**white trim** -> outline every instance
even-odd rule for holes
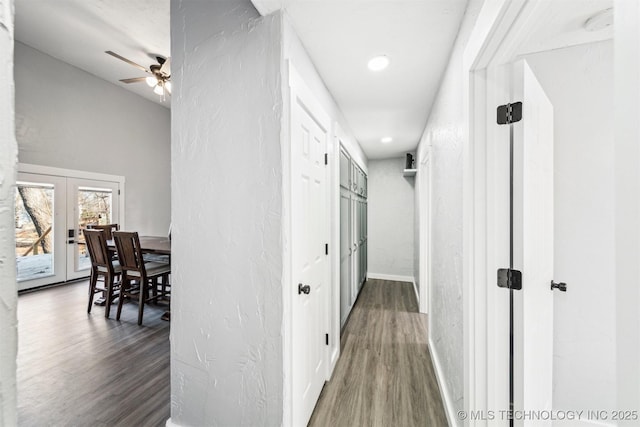
[[[114,175],[85,171],[60,168],[33,164],[23,163],[18,163],[18,172],[72,178],[110,182],[117,182],[119,185],[120,194],[118,195],[119,199],[119,213],[118,222],[123,230],[126,228],[125,217],[125,184],[126,180],[124,176]]]
[[[445,380],[445,376],[442,370],[440,359],[436,351],[431,338],[429,338],[427,346],[430,354],[441,396],[448,422],[449,427],[458,427],[458,420],[453,403],[451,399],[451,395]]]
[[[333,179],[331,185],[329,192],[332,204],[332,209],[331,224],[332,228],[330,248],[330,252],[332,267],[332,289],[333,293],[332,306],[330,312],[334,314],[334,318],[331,319],[331,331],[329,369],[327,380],[330,380],[336,366],[341,353],[340,343],[341,339],[340,314],[341,307],[340,294],[341,279],[340,238],[340,199],[341,195],[340,188],[340,153],[342,149],[347,151],[342,142],[346,140],[346,135],[339,123],[335,121],[333,130],[332,147],[329,156],[329,166],[331,175]]]
[[[420,295],[417,286],[415,278],[413,278],[412,283],[416,299],[416,301],[418,305],[418,310],[420,313]]]
[[[173,422],[171,417],[166,421],[165,426],[166,427],[181,427],[180,425]]]
[[[414,276],[393,275],[367,272],[367,279],[374,279],[405,282],[414,283]]]
[[[421,151],[421,158],[419,158],[416,182],[419,193],[418,193],[419,233],[419,281],[420,285],[419,300],[419,312],[429,315],[430,311],[430,300],[429,296],[431,292],[431,257],[432,253],[431,246],[431,209],[432,179],[431,154],[432,147],[429,145]]]

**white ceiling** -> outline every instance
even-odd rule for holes
[[[155,55],[170,56],[170,25],[169,0],[16,0],[15,5],[15,38],[21,42],[153,101],[169,107],[170,99],[163,100],[144,83],[125,84],[118,81],[123,78],[144,77],[146,73],[103,52],[111,50],[147,68],[155,62]]]
[[[394,157],[415,149],[425,125],[468,0],[252,0],[262,14],[281,8],[285,9],[323,79],[345,115],[349,126],[370,159]],[[170,56],[170,0],[16,0],[16,39],[39,50],[153,101],[169,107],[170,99],[163,100],[143,83],[124,85],[118,79],[145,76],[143,72],[103,52],[111,50],[146,67],[155,62],[152,58],[155,54]],[[611,29],[589,34],[583,28],[584,21],[592,14],[612,6],[612,0],[563,0],[548,2],[554,8],[553,17],[540,22],[527,45],[521,47],[520,52],[527,53],[611,38]],[[367,69],[367,62],[373,55],[387,54],[392,62],[386,70],[374,74]],[[379,140],[386,135],[394,138],[391,144],[382,144]]]
[[[284,8],[322,78],[343,112],[353,133],[370,159],[397,157],[415,149],[424,130],[430,109],[436,94],[466,7],[466,0],[252,0],[262,14],[280,8]],[[366,66],[372,56],[384,54],[391,58],[388,69],[372,73]],[[393,137],[393,142],[385,145],[379,140],[386,136]]]
[[[613,25],[597,31],[587,31],[585,24],[588,19],[597,14],[613,7],[613,0],[572,0],[550,1],[546,0],[543,8],[539,8],[534,29],[526,43],[518,48],[518,53],[522,55],[606,40],[613,38]]]

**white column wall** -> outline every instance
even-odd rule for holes
[[[283,299],[283,182],[281,146],[282,100],[282,23],[279,15],[261,18],[248,0],[197,1],[171,0],[172,44],[173,74],[172,125],[172,295],[171,361],[172,403],[170,423],[174,425],[281,425],[283,410]]]
[[[14,116],[13,54],[14,48],[13,0],[0,0],[0,118],[0,189],[0,426],[13,426],[17,424],[16,358],[17,354],[17,290],[15,256],[14,205],[17,159],[17,143],[15,139]]]
[[[617,337],[616,346],[617,378],[617,410],[638,410],[640,406],[640,257],[640,80],[640,4],[635,0],[616,0],[614,9],[615,17],[615,72],[615,164],[615,277]],[[631,420],[622,425],[638,425],[638,420]]]

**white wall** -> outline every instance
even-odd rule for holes
[[[640,276],[640,143],[640,54],[640,3],[633,0],[615,0],[615,152],[615,258],[617,349],[617,400],[618,409],[631,410],[640,408],[640,309],[640,288],[637,283]],[[623,425],[637,425],[638,421],[631,421]]]
[[[16,357],[17,353],[17,288],[15,264],[14,187],[16,179],[17,149],[14,126],[13,50],[13,40],[14,29],[13,20],[13,0],[0,0],[0,118],[0,198],[0,396],[0,426],[12,426],[17,425]]]
[[[314,64],[313,64],[290,22],[290,20],[285,10],[284,15],[283,31],[284,33],[284,54],[285,60],[290,60],[294,65],[297,71],[303,79],[308,87],[317,98],[318,101],[334,123],[334,127],[332,135],[338,135],[354,160],[366,173],[368,159],[351,131],[343,113],[338,106],[332,95],[326,87]],[[338,159],[337,147],[335,159]]]
[[[554,217],[555,225],[554,248],[554,280],[568,283],[568,293],[554,292],[554,315],[553,408],[559,410],[612,410],[616,409],[615,342],[614,189],[613,64],[613,41],[607,41],[528,55],[527,60],[554,107]]]
[[[282,115],[282,28],[280,15],[260,18],[249,1],[200,2],[171,0],[172,61],[180,66],[173,69],[172,130],[172,213],[173,235],[172,278],[174,285],[172,300],[171,361],[172,402],[171,423],[179,425],[281,425],[283,413],[283,290],[283,179],[281,137]]]
[[[369,161],[368,188],[368,276],[373,278],[377,277],[396,276],[400,279],[411,282],[414,274],[414,177],[404,177],[403,172],[405,165],[405,158],[390,159]]]
[[[429,344],[449,420],[453,423],[457,422],[456,412],[464,409],[464,370],[462,272],[463,239],[462,206],[462,146],[466,125],[462,111],[463,95],[463,53],[483,1],[471,0],[468,6],[435,102],[419,145],[416,159],[422,159],[426,154],[426,150],[430,150],[431,198],[415,206],[430,204],[431,212],[431,261],[429,302]],[[426,212],[421,210],[418,233],[426,225]],[[427,196],[424,189],[418,195],[419,199]]]
[[[126,181],[125,220],[127,229],[150,235],[165,235],[170,224],[170,114],[169,110],[23,44],[16,42],[15,57],[16,110],[16,135],[19,143],[19,162],[124,176]]]

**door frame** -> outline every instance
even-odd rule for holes
[[[431,273],[431,221],[432,213],[431,209],[432,177],[432,148],[429,144],[419,158],[419,164],[416,176],[418,200],[419,223],[423,225],[419,229],[419,311],[430,316],[431,310],[430,311]],[[429,316],[426,324],[430,324]]]
[[[283,283],[282,291],[283,301],[283,347],[282,351],[283,367],[283,426],[293,425],[293,409],[295,402],[294,391],[293,364],[295,350],[293,344],[293,331],[294,317],[292,291],[295,281],[293,266],[293,230],[292,211],[293,207],[292,152],[291,128],[292,124],[292,110],[296,97],[303,99],[308,110],[327,132],[326,147],[329,159],[336,159],[339,154],[335,147],[334,124],[294,66],[290,60],[286,60],[284,69],[287,74],[282,78],[289,83],[284,86],[283,130],[281,138],[283,166]],[[336,267],[335,257],[339,255],[338,245],[340,240],[334,240],[337,233],[333,219],[336,207],[335,192],[332,192],[332,186],[340,185],[335,176],[340,172],[335,170],[338,162],[331,160],[327,166],[325,186],[326,197],[325,232],[330,250],[334,254],[328,256],[325,265],[326,288],[324,305],[326,314],[324,318],[326,330],[334,335],[330,340],[333,345],[325,346],[325,381],[329,379],[335,365],[331,360],[337,361],[339,350],[339,334],[331,332],[337,320],[339,332],[339,305],[337,318],[332,318],[335,313],[334,306],[336,287],[335,274],[339,274],[339,262]]]
[[[496,353],[503,350],[499,338],[505,335],[505,325],[497,316],[502,296],[497,287],[495,266],[506,250],[496,243],[501,232],[495,214],[508,206],[508,194],[501,191],[492,164],[496,160],[488,141],[508,140],[508,129],[488,125],[495,122],[495,107],[510,98],[501,79],[505,78],[503,65],[516,60],[516,49],[528,36],[536,23],[551,16],[548,3],[529,0],[497,0],[484,3],[463,55],[463,122],[467,127],[463,143],[463,281],[464,411],[501,410],[508,381],[508,369],[496,362]],[[450,402],[445,402],[450,425],[458,425],[458,419]],[[464,425],[475,426],[487,425],[487,420],[467,420]]]

